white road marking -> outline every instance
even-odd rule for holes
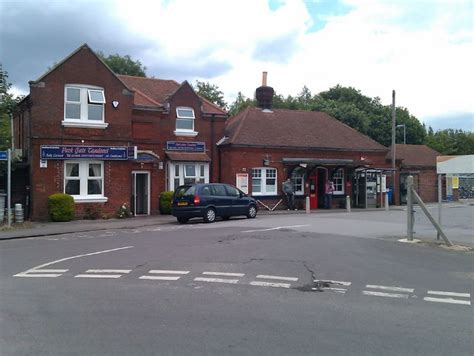
[[[187,271],[171,270],[151,270],[147,273],[158,274],[187,274],[191,271]]]
[[[427,294],[432,294],[446,296],[461,297],[470,298],[470,293],[457,293],[453,292],[437,291],[428,291]]]
[[[131,270],[110,269],[109,269],[90,269],[85,272],[87,273],[124,273],[126,274],[131,272]]]
[[[139,277],[139,279],[146,280],[157,280],[174,281],[178,280],[182,277],[178,276],[145,276],[147,275]]]
[[[76,278],[96,278],[98,279],[107,278],[114,279],[119,278],[122,276],[119,274],[109,274],[105,275],[99,274],[80,274],[73,277]]]
[[[242,277],[246,274],[242,273],[237,273],[219,272],[204,272],[201,274],[206,275],[222,276],[235,277]]]
[[[22,272],[13,276],[16,277],[25,277],[40,278],[57,277],[61,276],[63,274],[39,274],[41,273],[32,274]]]
[[[31,270],[27,272],[30,273],[37,273],[35,272],[44,273],[64,273],[68,271],[68,269],[34,269],[36,270]]]
[[[414,289],[408,288],[396,287],[390,286],[372,285],[366,285],[366,288],[378,289],[394,291],[399,292],[406,292],[413,293],[414,291]]]
[[[298,281],[298,278],[294,277],[285,277],[281,276],[267,275],[257,275],[256,278],[267,279],[283,280],[288,281]]]
[[[365,295],[378,296],[384,297],[399,298],[408,299],[408,295],[406,294],[401,294],[387,293],[381,292],[367,291],[363,291],[364,296]]]
[[[428,297],[424,297],[425,302],[426,301],[442,303],[457,304],[467,305],[471,305],[471,302],[469,301],[453,299],[454,298],[438,298]]]
[[[314,282],[328,282],[332,284],[336,284],[346,286],[351,286],[352,282],[341,281],[329,280],[314,280]]]
[[[239,280],[235,279],[228,279],[212,278],[208,278],[198,277],[193,280],[195,281],[207,282],[216,283],[220,283],[237,284]]]
[[[50,262],[34,267],[27,271],[37,270],[42,268],[48,266],[65,261],[77,258],[89,256],[106,253],[125,249],[133,248],[133,246],[128,246],[124,247],[106,250],[90,253],[73,256],[64,258]]]
[[[259,229],[251,230],[241,231],[241,233],[262,232],[269,231],[279,230],[287,228],[293,228],[310,226],[309,224],[306,224],[302,225],[297,225],[285,226],[273,227],[275,228]]]
[[[291,284],[287,283],[275,283],[260,281],[253,281],[249,283],[251,284],[249,285],[256,286],[269,287],[286,288],[290,288]]]

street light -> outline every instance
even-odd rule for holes
[[[406,125],[404,124],[400,124],[395,126],[397,127],[395,128],[403,127],[404,138],[403,143],[406,144]]]

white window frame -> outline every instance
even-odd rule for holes
[[[66,127],[72,127],[95,128],[104,129],[109,126],[105,121],[105,92],[103,88],[92,86],[88,86],[76,84],[67,84],[64,88],[64,118],[61,124]],[[67,104],[75,104],[80,106],[80,118],[68,118],[66,115],[66,110]],[[88,111],[90,105],[95,106],[102,106],[102,118],[99,120],[95,120],[89,119],[89,115]],[[76,89],[80,91],[79,101],[67,101],[67,93],[68,89]],[[101,92],[102,98],[98,100],[92,100],[91,95],[92,92]]]
[[[340,195],[344,194],[345,189],[344,168],[340,168],[334,172],[333,175],[332,180],[334,187],[333,195]],[[340,189],[336,188],[340,187]]]
[[[193,184],[197,180],[203,183],[209,183],[209,163],[205,162],[170,162],[168,165],[169,178],[168,183],[168,190],[173,191],[180,185],[185,184],[185,178],[194,179]],[[185,168],[186,165],[195,165],[195,176],[187,176]],[[176,175],[176,171],[177,167],[179,175]],[[179,183],[176,185],[175,181]]]
[[[268,167],[257,167],[252,169],[252,196],[274,196],[278,195],[277,185],[278,179],[278,171],[276,168]],[[254,190],[254,179],[259,179],[260,183],[261,191],[256,193]],[[267,185],[267,179],[275,179],[275,185]],[[268,172],[272,172],[276,173],[274,177],[268,177]],[[274,186],[274,190],[270,191],[269,188]],[[259,177],[255,173],[260,172]]]
[[[174,132],[176,136],[190,136],[192,137],[197,136],[198,132],[195,131],[195,118],[196,120],[194,109],[190,107],[178,106],[180,107],[176,107],[176,121],[175,130]],[[192,122],[192,129],[188,129],[178,128],[178,124],[179,120],[191,120]],[[192,112],[192,117],[180,115],[180,110],[188,110]]]
[[[304,176],[304,172],[303,172],[297,168],[292,172],[291,177],[291,181],[293,185],[295,195],[304,195],[304,186],[305,188],[304,182],[305,184]],[[300,189],[297,189],[299,185]],[[300,180],[300,182],[296,181]]]
[[[68,180],[79,180],[79,195],[71,195],[74,199],[74,201],[79,203],[98,202],[107,202],[108,198],[104,196],[104,179],[105,181],[104,172],[104,161],[80,161],[64,160],[64,173],[63,190],[66,194],[66,186]],[[101,179],[101,194],[87,194],[88,186],[88,182],[89,178],[94,179]],[[68,177],[67,174],[66,164],[79,164],[79,177]],[[101,173],[100,177],[89,177],[89,164],[99,164],[101,167]]]

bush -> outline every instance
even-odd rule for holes
[[[67,194],[59,193],[49,195],[48,200],[48,209],[49,215],[51,220],[57,222],[66,221],[70,221],[74,219],[75,206],[73,197]]]
[[[171,203],[174,192],[172,191],[166,191],[168,192],[163,192],[160,194],[159,201],[159,207],[160,213],[164,215],[168,215],[171,214]]]
[[[127,203],[123,203],[118,209],[116,214],[117,218],[121,219],[128,218],[132,216],[132,214],[129,207]]]

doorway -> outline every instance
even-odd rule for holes
[[[318,167],[309,178],[309,189],[310,205],[310,209],[319,209],[324,208],[324,188],[328,173],[326,168]]]
[[[134,216],[141,215],[150,215],[150,173],[141,171],[139,172],[132,172],[132,211]]]

